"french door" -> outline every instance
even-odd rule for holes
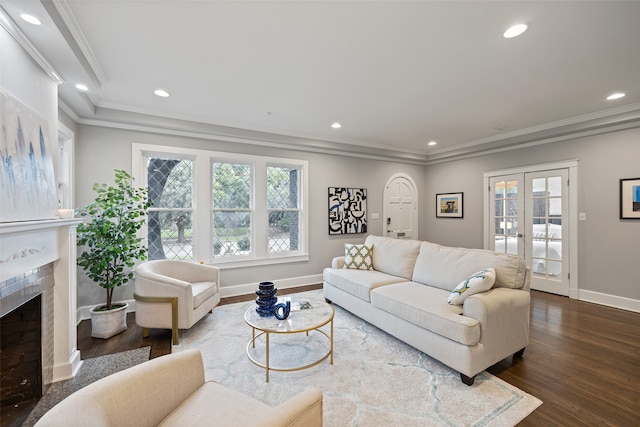
[[[531,288],[562,295],[569,295],[570,287],[570,280],[569,232],[570,228],[569,201],[569,169],[563,168],[489,176],[489,234],[488,238],[489,248],[495,251],[523,256],[527,266],[531,268]]]

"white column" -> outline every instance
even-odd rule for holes
[[[58,232],[58,245],[60,258],[54,262],[54,355],[53,382],[59,381],[71,378],[76,374],[81,365],[80,353],[77,349],[77,272],[76,261],[77,257],[76,244],[76,229],[78,221],[70,225],[59,227]]]

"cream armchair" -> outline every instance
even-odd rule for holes
[[[90,426],[147,427],[166,426],[189,427],[211,426],[238,427],[323,427],[323,396],[320,390],[313,388],[306,389],[274,407],[212,381],[206,381],[203,362],[200,350],[192,349],[159,357],[98,380],[70,395],[51,409],[36,423],[36,427],[83,427]]]
[[[134,298],[136,302],[136,323],[143,328],[143,336],[148,336],[148,328],[172,329],[173,344],[178,344],[178,329],[188,329],[209,312],[220,302],[219,271],[217,267],[183,261],[165,260],[155,260],[139,264],[135,270],[135,289]]]

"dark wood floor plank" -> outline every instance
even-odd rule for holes
[[[575,300],[532,290],[530,343],[522,358],[507,358],[486,370],[507,382],[541,399],[544,403],[518,425],[520,426],[636,426],[640,417],[640,314]],[[78,348],[83,359],[151,345],[151,358],[171,353],[171,336],[168,330],[151,330],[149,338],[142,338],[141,329],[135,323],[135,314],[129,314],[127,319],[129,327],[127,331],[107,340],[90,338],[90,321],[82,321],[78,327]],[[254,294],[222,299],[221,305],[253,300]],[[320,289],[321,284],[303,288],[279,291],[280,295],[305,290]],[[21,425],[7,423],[3,413],[3,425]]]

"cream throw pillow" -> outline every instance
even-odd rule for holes
[[[373,246],[361,245],[345,244],[345,260],[343,268],[366,270],[373,270],[372,256]]]
[[[471,295],[489,290],[495,282],[496,277],[495,268],[487,268],[471,275],[463,281],[453,290],[448,299],[448,303],[452,305],[462,305],[466,298]]]

